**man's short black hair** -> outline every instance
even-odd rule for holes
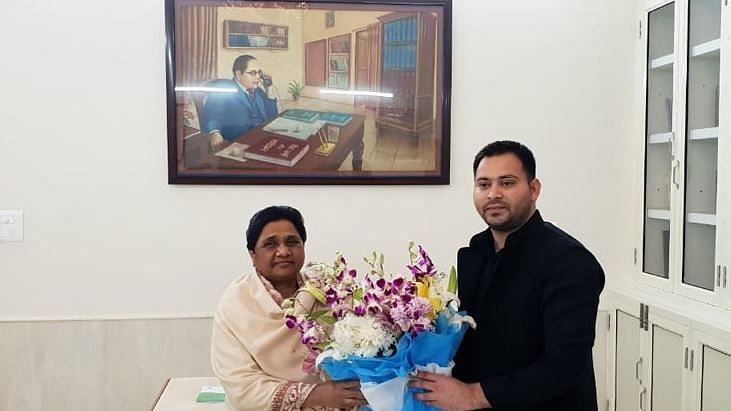
[[[249,61],[257,59],[250,55],[239,55],[235,60],[233,64],[232,71],[235,77],[237,71],[244,73],[248,67]]]
[[[303,218],[300,212],[295,208],[288,206],[270,206],[257,212],[252,216],[245,234],[248,250],[253,251],[258,240],[265,226],[271,222],[285,220],[291,222],[297,230],[299,235],[304,243],[307,237]]]
[[[474,176],[479,165],[483,158],[487,158],[499,155],[511,153],[518,157],[527,176],[529,182],[535,178],[536,172],[536,164],[534,156],[530,149],[518,142],[506,140],[493,142],[482,148],[475,157],[473,164],[473,176]]]

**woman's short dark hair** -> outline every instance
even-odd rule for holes
[[[252,217],[245,234],[248,250],[253,251],[258,240],[265,226],[271,222],[283,220],[291,222],[297,230],[304,244],[306,240],[306,232],[302,215],[297,209],[289,206],[270,206],[256,212]]]
[[[473,175],[475,175],[478,167],[483,158],[487,158],[499,155],[510,153],[514,154],[521,162],[529,182],[535,178],[536,172],[536,162],[533,154],[529,148],[519,142],[505,140],[493,142],[482,148],[475,157],[473,163]]]

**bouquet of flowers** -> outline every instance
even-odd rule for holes
[[[346,259],[338,253],[332,265],[322,263],[308,264],[304,273],[307,279],[301,291],[309,293],[319,304],[315,309],[301,311],[294,297],[285,303],[287,327],[298,330],[309,354],[303,365],[306,371],[313,373],[322,368],[335,380],[360,379],[362,391],[372,411],[429,410],[434,409],[415,399],[411,388],[407,387],[409,376],[419,370],[449,374],[453,365],[452,360],[468,326],[476,327],[472,318],[456,311],[459,304],[456,296],[457,276],[453,266],[449,275],[438,271],[426,251],[419,245],[417,250],[411,242],[409,248],[410,262],[405,273],[387,275],[383,268],[383,256],[375,254],[364,259],[370,268],[364,275],[349,267]]]

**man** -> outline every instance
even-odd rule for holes
[[[254,57],[250,55],[241,55],[235,59],[232,69],[233,75],[233,80],[219,80],[210,85],[222,89],[235,89],[236,93],[214,92],[208,94],[203,110],[203,130],[211,136],[210,144],[212,149],[218,148],[227,140],[234,140],[277,115],[277,101],[272,95],[270,78],[262,78],[263,73]]]
[[[542,184],[535,176],[535,159],[527,146],[511,141],[497,141],[483,148],[473,162],[474,182],[473,201],[478,213],[488,225],[488,229],[472,237],[469,247],[460,249],[458,255],[459,295],[463,309],[477,321],[477,329],[468,331],[455,359],[454,378],[422,372],[412,385],[429,391],[416,397],[444,410],[468,410],[475,409],[552,411],[597,410],[596,390],[592,361],[592,349],[599,296],[604,284],[604,273],[593,255],[576,240],[552,224],[544,221],[536,207]]]

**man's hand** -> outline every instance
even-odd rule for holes
[[[214,131],[210,136],[210,144],[211,150],[216,150],[222,146],[224,142],[223,136],[218,131]]]
[[[409,384],[412,387],[426,389],[426,393],[415,394],[415,398],[424,402],[428,405],[434,407],[447,411],[459,411],[472,410],[484,408],[492,408],[489,402],[485,397],[481,387],[478,383],[468,384],[462,382],[450,376],[421,371],[412,380]]]
[[[360,390],[360,381],[355,381],[332,381],[318,384],[311,392],[303,404],[303,407],[325,406],[335,408],[345,408],[349,409],[358,406],[367,404]]]

